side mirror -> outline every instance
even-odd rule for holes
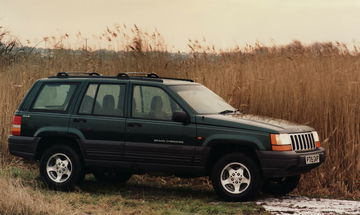
[[[174,112],[172,118],[173,121],[177,122],[181,122],[185,124],[188,123],[189,119],[187,114],[185,112],[181,111],[182,112]]]

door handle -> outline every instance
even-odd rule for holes
[[[142,124],[140,123],[127,123],[127,126],[130,127],[142,127]]]
[[[88,121],[85,119],[79,118],[75,118],[74,117],[73,122],[81,123],[85,123]]]

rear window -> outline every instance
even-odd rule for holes
[[[47,111],[66,112],[68,108],[69,104],[70,101],[76,89],[77,85],[78,84],[72,83],[66,83],[62,84],[56,83],[47,83],[42,86],[42,87],[31,109],[33,110],[42,111]]]

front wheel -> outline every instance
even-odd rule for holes
[[[289,193],[295,189],[299,183],[300,177],[299,175],[295,176],[291,176],[278,178],[272,178],[265,181],[263,189],[263,192],[268,194],[275,195],[285,195]]]
[[[77,152],[70,147],[65,145],[60,145],[56,146],[53,146],[46,150],[42,156],[40,162],[39,170],[41,176],[47,185],[51,188],[57,190],[67,191],[73,189],[75,185],[81,182],[84,177],[83,165],[79,156]]]
[[[262,182],[262,178],[259,169],[258,165],[254,161],[254,160],[242,153],[233,153],[224,156],[217,161],[214,166],[212,171],[211,178],[213,186],[216,192],[224,199],[228,201],[243,201],[255,198],[258,194],[260,190]]]

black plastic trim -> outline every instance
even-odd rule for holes
[[[280,152],[274,151],[256,151],[259,160],[261,165],[264,176],[269,178],[272,177],[281,177],[299,175],[303,173],[307,172],[316,167],[322,164],[325,160],[326,156],[325,149],[321,147],[316,150],[308,152],[301,153],[293,151]],[[305,155],[311,155],[314,154],[320,154],[320,163],[312,164],[305,164]]]
[[[198,166],[178,165],[151,163],[135,162],[117,161],[99,160],[85,159],[85,163],[86,167],[90,169],[105,168],[117,168],[126,169],[130,170],[135,173],[142,173],[161,172],[179,175],[185,175],[197,177],[206,175],[206,171],[205,167]]]
[[[13,155],[25,158],[26,159],[34,160],[35,158],[36,150],[38,143],[40,139],[39,137],[35,137],[17,136],[12,136],[12,135],[8,137],[8,146],[9,152]]]

